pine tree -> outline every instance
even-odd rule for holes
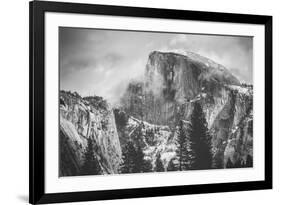
[[[144,136],[145,138],[143,131],[144,125],[145,124],[141,123],[140,124],[134,131],[131,135],[131,139],[126,145],[123,151],[123,163],[121,167],[121,172],[124,173],[135,173],[148,172],[152,170],[152,166],[150,162],[144,159],[145,157],[143,150],[144,143],[143,142]]]
[[[123,163],[121,167],[121,172],[124,173],[133,173],[135,170],[135,165],[136,151],[134,145],[132,141],[128,141],[123,151]]]
[[[234,166],[230,158],[229,157],[226,164],[226,168],[234,168]]]
[[[143,132],[144,124],[142,121],[135,129],[131,135],[130,134],[131,139],[135,142],[137,146],[140,145],[144,145],[143,142],[145,138],[145,133]]]
[[[243,161],[241,159],[237,159],[233,166],[233,168],[239,168],[243,167]]]
[[[134,173],[138,173],[143,172],[144,168],[144,163],[145,165],[144,160],[145,162],[144,158],[144,154],[142,149],[139,143],[137,145],[136,154],[136,158],[135,162]]]
[[[95,155],[93,147],[93,141],[91,137],[89,137],[87,141],[87,146],[86,151],[84,154],[84,163],[81,169],[81,175],[96,175],[100,174],[101,170],[100,169],[99,163]]]
[[[174,160],[170,160],[167,167],[167,171],[177,171],[177,169],[175,165]]]
[[[253,167],[253,160],[252,156],[248,155],[247,156],[245,167]]]
[[[142,171],[145,172],[152,172],[152,164],[150,160],[144,160]]]
[[[161,159],[161,155],[159,154],[157,154],[155,165],[155,171],[158,172],[164,172],[165,170]]]
[[[190,140],[190,147],[192,154],[191,169],[199,170],[204,169],[208,169],[212,168],[212,157],[211,142],[211,138],[208,131],[207,124],[202,108],[199,102],[195,102],[193,111],[191,115],[191,125],[189,134]]]
[[[124,173],[133,173],[150,172],[152,169],[151,163],[148,161],[144,159],[144,154],[142,148],[137,140],[136,144],[137,143],[136,147],[132,141],[129,141],[126,145],[124,150],[123,151],[123,163],[121,166],[121,172]]]
[[[222,169],[224,166],[223,160],[224,156],[224,153],[221,151],[216,151],[218,152],[214,155],[213,160],[213,168],[218,169]]]
[[[186,170],[190,167],[188,165],[190,158],[189,160],[188,143],[188,138],[184,129],[183,121],[181,119],[180,121],[177,132],[177,148],[176,152],[178,160],[178,170],[183,171],[181,170]]]

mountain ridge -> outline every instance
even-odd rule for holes
[[[155,157],[159,155],[166,171],[170,161],[175,159],[177,131],[179,122],[183,120],[188,130],[188,125],[195,101],[201,105],[212,137],[212,150],[214,158],[214,168],[225,168],[229,159],[233,163],[240,161],[245,162],[248,157],[253,157],[252,112],[253,90],[251,85],[244,85],[224,67],[202,56],[192,53],[187,56],[170,52],[166,53],[154,51],[149,55],[145,71],[145,77],[143,81],[137,81],[129,83],[118,108],[111,108],[107,102],[102,97],[96,96],[82,98],[78,93],[60,91],[60,117],[64,120],[60,121],[61,138],[67,138],[67,146],[61,145],[61,149],[66,150],[61,155],[72,164],[73,169],[68,169],[62,164],[64,171],[60,175],[74,175],[79,173],[79,162],[83,163],[82,155],[85,149],[85,139],[92,136],[96,145],[95,149],[103,174],[111,174],[118,173],[122,158],[122,153],[127,142],[140,143],[147,161],[155,168]],[[139,132],[137,136],[133,133],[137,130]],[[67,157],[65,153],[72,153]],[[76,133],[71,135],[65,133]]]

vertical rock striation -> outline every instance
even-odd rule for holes
[[[157,156],[161,161],[166,171],[170,163],[175,158],[177,145],[176,139],[180,119],[184,123],[184,127],[188,130],[190,117],[193,111],[194,102],[199,102],[202,106],[212,139],[213,163],[213,168],[225,168],[228,161],[233,163],[240,162],[245,165],[247,160],[253,158],[253,91],[252,86],[243,84],[223,66],[195,53],[188,52],[184,55],[169,52],[167,53],[155,51],[150,53],[145,70],[145,77],[143,81],[136,81],[129,83],[118,108],[111,108],[105,100],[97,96],[83,98],[76,93],[60,91],[60,176],[68,176],[79,175],[84,161],[83,157],[87,146],[87,138],[93,138],[94,150],[103,174],[111,174],[118,173],[122,159],[122,151],[128,141],[140,144],[145,156],[145,160],[150,161],[154,170]]]
[[[73,93],[61,91],[60,94],[60,157],[64,160],[60,160],[60,176],[71,175],[79,175],[81,167],[84,161],[83,156],[86,149],[88,138],[92,138],[94,143],[94,149],[98,159],[100,168],[104,174],[109,174],[118,173],[119,164],[121,163],[121,158],[122,154],[119,139],[116,128],[114,115],[112,110],[106,102],[101,97],[90,97],[82,98],[77,93]]]
[[[221,65],[216,63],[211,60],[194,53],[188,52],[184,55],[173,53],[166,53],[155,51],[150,54],[147,62],[144,82],[134,82],[130,83],[122,99],[122,108],[128,115],[152,124],[158,125],[169,126],[172,132],[175,130],[179,120],[183,120],[188,121],[193,109],[193,103],[198,100],[203,108],[210,132],[212,133],[212,142],[215,161],[219,164],[218,168],[224,167],[229,157],[234,164],[238,160],[245,160],[249,154],[252,156],[252,127],[248,124],[252,124],[252,107],[253,95],[251,86],[241,85],[239,81],[231,72]]]

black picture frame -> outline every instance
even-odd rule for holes
[[[29,85],[30,97],[29,117],[30,127],[30,137],[29,150],[30,154],[29,177],[29,203],[34,204],[100,200],[131,198],[190,194],[224,192],[251,190],[272,189],[272,17],[270,16],[206,12],[162,9],[99,5],[40,1],[33,1],[29,3],[30,20],[29,40],[30,44],[30,71],[29,75],[30,79]],[[265,180],[261,181],[255,181],[231,183],[209,184],[176,186],[114,190],[102,191],[94,191],[63,193],[55,193],[47,194],[45,191],[45,183],[44,179],[45,175],[45,148],[44,144],[45,130],[45,67],[44,47],[45,31],[45,12],[53,12],[102,15],[119,16],[129,16],[134,17],[171,19],[192,20],[202,21],[253,24],[265,25],[265,111]]]

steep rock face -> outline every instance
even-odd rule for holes
[[[253,95],[252,86],[241,85],[237,78],[221,65],[194,53],[187,53],[186,56],[174,53],[151,52],[146,67],[145,78],[142,82],[131,82],[121,100],[121,107],[112,109],[101,97],[81,97],[76,93],[60,91],[60,176],[79,175],[84,161],[83,157],[87,146],[87,138],[92,138],[99,165],[104,174],[118,173],[122,159],[122,151],[128,141],[133,141],[135,145],[140,144],[145,156],[145,160],[150,162],[154,171],[157,156],[159,156],[166,171],[171,160],[176,162],[177,136],[179,121],[183,121],[187,130],[190,123],[190,117],[193,111],[194,102],[199,102],[202,107],[212,139],[212,147],[214,162],[214,168],[224,168],[229,160],[234,164],[238,161],[245,162],[250,155],[253,159],[253,104]]]
[[[214,104],[210,104],[206,103],[204,107],[207,113],[213,112],[209,117],[209,127],[213,137],[212,141],[213,143],[214,158],[221,166],[225,166],[229,157],[234,165],[238,159],[245,163],[248,155],[252,157],[253,153],[252,146],[253,146],[252,139],[253,141],[252,130],[252,107],[253,97],[252,88],[247,88],[239,86],[228,86],[223,89],[228,94],[221,98],[221,102],[217,102]],[[212,109],[211,107],[215,107]],[[208,114],[206,117],[208,118]]]
[[[77,93],[73,93],[61,91],[60,94],[60,158],[62,158],[60,166],[60,176],[73,175],[79,175],[81,167],[84,161],[83,156],[87,146],[87,138],[93,138],[94,149],[98,159],[100,167],[103,173],[117,173],[122,156],[121,148],[116,128],[114,115],[112,110],[102,98],[98,97],[92,97],[82,98]]]
[[[143,82],[131,82],[127,90],[122,99],[122,109],[129,115],[137,119],[142,120],[151,124],[162,126],[168,126],[173,133],[180,119],[188,122],[193,109],[193,103],[198,100],[201,104],[212,136],[213,152],[217,167],[224,167],[229,157],[234,164],[236,160],[244,160],[248,155],[252,156],[252,135],[249,123],[252,122],[252,104],[253,98],[252,87],[241,85],[238,79],[234,76],[224,67],[202,56],[188,52],[186,56],[173,53],[154,52],[150,53],[146,68],[145,79]]]
[[[239,81],[224,67],[210,60],[196,54],[190,52],[188,56],[172,53],[163,53],[154,51],[150,55],[146,67],[145,78],[145,82],[132,82],[128,87],[128,89],[123,99],[123,103],[126,110],[133,114],[136,118],[161,125],[162,124],[173,124],[177,121],[176,117],[181,105],[193,99],[200,94],[203,88],[207,89],[206,91],[213,95],[219,95],[215,92],[221,92],[218,88],[220,84],[240,85]]]

